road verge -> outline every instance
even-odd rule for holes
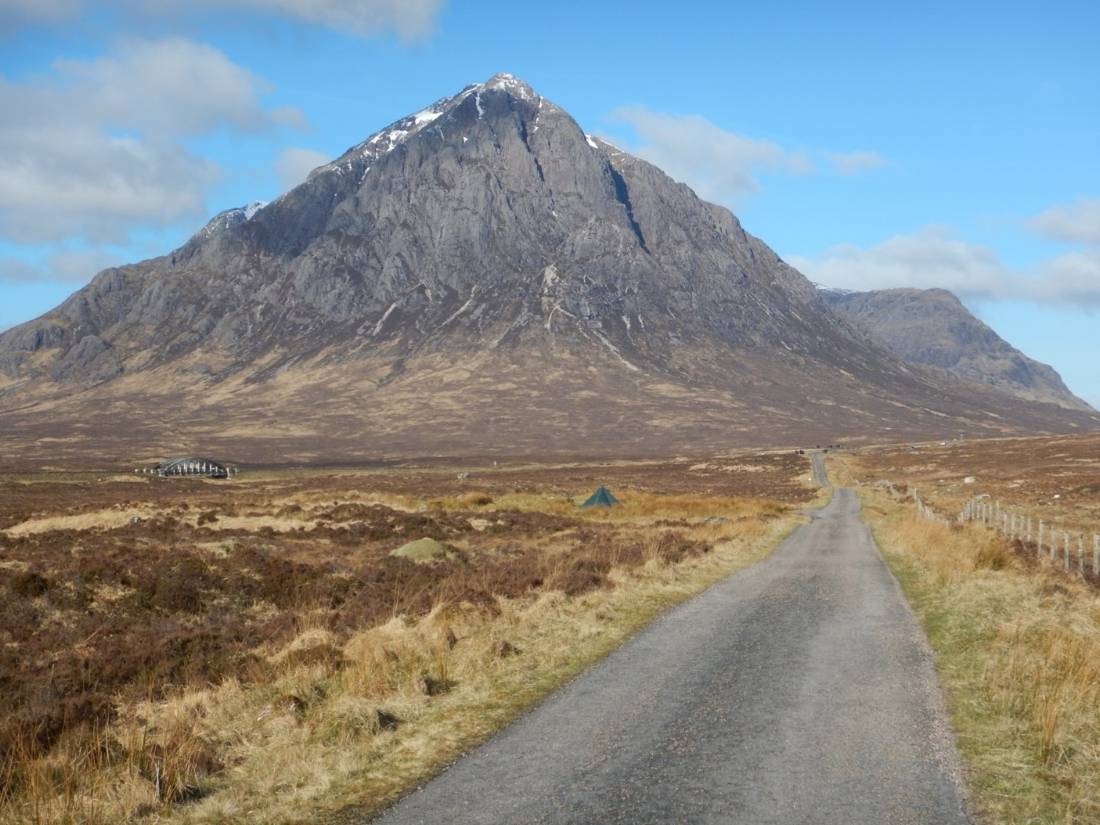
[[[884,556],[921,621],[933,649],[967,775],[967,780],[980,820],[993,823],[1100,822],[1100,659],[1100,597],[1084,584],[1024,564],[1014,547],[1001,537],[979,526],[960,528],[920,519],[912,506],[885,493],[862,488],[864,515]]]

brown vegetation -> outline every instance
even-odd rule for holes
[[[1073,533],[1100,533],[1100,435],[1091,435],[937,442],[862,449],[846,455],[833,465],[842,472],[846,469],[853,481],[869,485],[885,479],[902,489],[912,486],[918,488],[922,498],[938,512],[952,517],[958,514],[969,497],[984,495],[1021,514],[1030,514],[1037,525],[1039,519]]]
[[[100,478],[5,482],[0,537],[0,794],[0,819],[31,822],[102,822],[151,813],[223,816],[243,797],[267,807],[266,820],[289,798],[304,799],[324,786],[330,804],[351,798],[326,787],[359,772],[442,702],[474,703],[508,681],[484,676],[500,669],[523,676],[513,693],[529,702],[669,600],[682,597],[704,580],[675,570],[725,571],[751,557],[788,505],[813,496],[801,480],[806,465],[787,456],[739,457],[763,470],[703,473],[678,465],[528,469],[480,472],[460,483],[451,472],[274,474],[231,483],[156,480],[141,484]],[[381,799],[505,720],[491,721],[458,725],[449,749],[402,759],[386,781],[357,788]],[[273,788],[249,772],[280,749],[324,751],[325,774]],[[424,565],[389,555],[397,546],[427,536],[458,549],[455,556]],[[586,493],[596,478],[613,484],[625,503],[611,511],[580,511],[571,499]],[[577,629],[594,620],[600,628],[586,646]],[[771,482],[774,498],[748,499]],[[592,619],[617,603],[618,619]],[[339,744],[352,741],[362,750],[352,757]],[[639,607],[622,604],[625,592],[637,597]],[[513,713],[517,699],[494,700]],[[552,650],[568,637],[567,653]]]

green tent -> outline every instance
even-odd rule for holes
[[[610,507],[619,503],[618,501],[606,487],[601,485],[581,506],[582,508],[597,507]]]

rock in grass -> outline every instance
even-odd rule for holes
[[[396,729],[401,720],[395,715],[382,709],[376,709],[375,713],[377,726],[380,731],[392,730]]]
[[[505,658],[521,654],[519,649],[510,642],[506,640],[502,640],[493,645],[493,654],[499,658]]]
[[[437,679],[427,675],[422,675],[419,681],[420,687],[424,694],[431,697],[442,695],[450,691],[457,684],[453,681],[445,678]]]
[[[431,538],[422,538],[403,545],[395,550],[391,551],[390,556],[403,558],[418,564],[429,564],[440,561],[461,559],[461,553],[455,548]]]

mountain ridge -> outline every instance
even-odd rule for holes
[[[955,293],[942,289],[899,288],[860,292],[825,290],[826,299],[833,308],[896,354],[910,362],[949,371],[965,380],[990,386],[1025,399],[1054,403],[1067,408],[1089,411],[1093,408],[1071,392],[1053,367],[1028,357],[1010,344],[967,309]]]
[[[380,129],[264,207],[223,212],[171,254],[105,271],[52,312],[0,335],[0,419],[30,456],[130,454],[170,444],[173,452],[210,443],[243,458],[403,455],[460,451],[618,454],[827,439],[904,438],[964,431],[982,434],[1095,427],[1100,418],[1011,398],[905,362],[831,310],[815,286],[744,229],[732,212],[703,200],[655,167],[583,131],[568,113],[510,75],[497,75]]]

